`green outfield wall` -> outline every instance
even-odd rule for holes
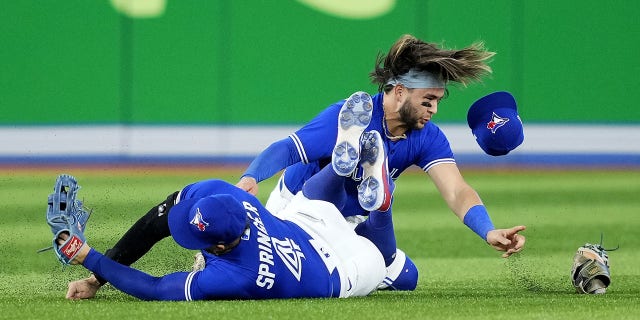
[[[399,36],[406,33],[453,48],[461,48],[477,40],[483,40],[487,48],[498,53],[491,64],[495,72],[481,84],[473,84],[467,88],[452,87],[450,96],[440,107],[437,122],[464,123],[468,104],[483,95],[498,90],[511,91],[518,100],[522,119],[530,123],[640,124],[639,91],[640,58],[640,1],[608,1],[498,0],[494,1],[450,0],[279,0],[266,1],[254,0],[70,0],[60,1],[22,0],[0,2],[0,57],[2,64],[0,75],[0,126],[80,124],[189,125],[282,125],[303,123],[328,105],[358,90],[375,91],[368,78],[377,54],[386,51]]]

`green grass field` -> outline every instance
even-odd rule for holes
[[[419,172],[407,172],[399,179],[395,196],[394,219],[399,247],[412,257],[420,271],[419,285],[415,292],[378,292],[368,297],[347,299],[308,299],[252,301],[166,302],[144,302],[128,296],[108,286],[102,289],[94,300],[68,301],[64,299],[67,282],[87,276],[87,272],[80,266],[62,268],[51,251],[36,255],[36,250],[50,245],[51,233],[45,221],[46,201],[58,173],[74,173],[82,187],[79,195],[94,212],[85,236],[97,250],[105,251],[140,216],[170,193],[193,181],[214,177],[236,182],[241,172],[233,169],[224,171],[204,168],[187,170],[134,169],[120,170],[68,169],[18,170],[3,169],[0,173],[0,231],[3,235],[0,247],[0,319],[305,319],[580,319],[638,319],[640,310],[640,171],[605,170],[563,171],[484,171],[462,170],[468,182],[480,193],[497,227],[508,227],[519,224],[526,225],[527,248],[517,255],[505,260],[465,226],[448,210],[427,176]],[[573,254],[585,242],[598,243],[603,232],[606,247],[621,246],[618,251],[610,252],[612,283],[604,296],[575,295],[569,276]],[[134,266],[154,275],[190,268],[193,252],[182,249],[166,238]],[[263,200],[274,184],[274,179],[261,183],[261,196]]]

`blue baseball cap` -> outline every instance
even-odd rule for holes
[[[479,99],[472,104],[468,111],[467,118],[468,124],[478,144],[485,153],[494,156],[506,155],[520,145],[524,140],[523,124],[518,114],[516,102],[513,96],[509,92],[501,91],[489,94]]]
[[[229,244],[241,236],[247,224],[248,217],[241,202],[229,194],[219,194],[200,198],[188,199],[181,201],[172,207],[168,215],[169,228],[172,236],[177,243],[183,247],[189,249],[205,249],[218,244]]]

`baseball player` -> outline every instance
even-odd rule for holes
[[[185,248],[201,250],[206,260],[204,269],[190,272],[178,272],[159,277],[155,277],[112,260],[83,242],[82,228],[66,232],[57,227],[54,239],[56,252],[68,263],[82,265],[123,292],[144,300],[258,299],[312,297],[347,297],[368,295],[382,282],[386,272],[383,257],[372,241],[357,235],[347,223],[340,212],[347,198],[344,187],[345,177],[336,172],[332,166],[328,166],[308,180],[286,209],[280,211],[277,217],[264,208],[256,197],[226,182],[219,180],[205,180],[188,185],[170,197],[174,201],[164,201],[157,213],[164,213],[166,227],[176,242]],[[377,204],[390,203],[393,185],[389,183],[385,152],[381,137],[374,131],[363,141],[362,156],[367,158],[363,166],[370,182],[380,188],[365,190]],[[67,299],[93,298],[98,287],[94,282],[86,279],[70,283]],[[373,240],[395,237],[392,229],[384,235]],[[49,221],[68,221],[55,218],[54,214],[48,214]],[[350,159],[352,165],[357,166],[360,157]],[[70,245],[70,232],[76,241]],[[53,231],[56,223],[49,222]],[[372,213],[372,219],[376,219],[376,213]],[[379,211],[377,215],[388,215]]]
[[[483,203],[475,190],[466,183],[458,168],[446,136],[431,120],[437,112],[440,103],[448,94],[447,85],[452,82],[464,85],[481,79],[484,74],[492,71],[486,63],[495,53],[486,51],[480,42],[460,50],[447,50],[405,34],[395,42],[387,54],[377,60],[376,67],[370,74],[373,83],[378,84],[380,92],[372,97],[363,92],[356,92],[347,99],[338,102],[328,107],[307,124],[289,136],[270,145],[252,162],[236,185],[253,194],[258,193],[258,183],[286,168],[265,206],[273,212],[285,208],[291,197],[299,191],[307,180],[328,163],[340,166],[342,160],[335,158],[336,148],[346,149],[343,155],[347,157],[354,154],[349,148],[334,146],[333,141],[340,138],[340,130],[335,130],[337,117],[341,121],[343,106],[347,104],[371,104],[370,111],[366,130],[379,132],[388,151],[388,165],[391,178],[395,180],[409,167],[415,165],[427,173],[452,211],[463,223],[495,249],[504,252],[503,257],[507,257],[523,248],[525,239],[519,232],[524,230],[525,226],[517,226],[507,229],[496,229],[493,224]],[[364,181],[363,172],[357,167],[347,180],[346,189],[349,197],[342,213],[346,217],[368,216],[374,212],[358,204],[359,187]],[[397,252],[395,243],[390,242],[380,248],[387,266],[392,269],[394,263],[404,263],[394,261]],[[374,239],[376,231],[367,220],[356,226],[355,230],[358,234]]]

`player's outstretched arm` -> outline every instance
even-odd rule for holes
[[[185,285],[189,272],[178,272],[165,275],[161,277],[155,277],[133,268],[118,263],[85,245],[82,252],[73,259],[72,264],[81,264],[89,270],[95,272],[100,269],[102,276],[111,283],[114,287],[123,292],[143,300],[186,300],[185,291]],[[69,283],[68,291],[65,298],[74,300],[94,298],[100,286],[97,280],[93,276],[88,278]],[[196,299],[202,299],[205,297],[198,291],[192,293],[189,291]]]
[[[236,186],[254,195],[258,194],[256,184],[271,177],[280,171],[293,164],[302,161],[298,152],[298,148],[291,138],[286,138],[273,143],[259,154],[251,163],[242,176]]]
[[[496,229],[492,230],[487,233],[487,242],[494,248],[499,251],[505,252],[502,256],[503,258],[507,258],[511,255],[520,251],[524,248],[525,241],[525,237],[518,232],[523,231],[527,228],[524,226],[517,226],[507,229]]]

